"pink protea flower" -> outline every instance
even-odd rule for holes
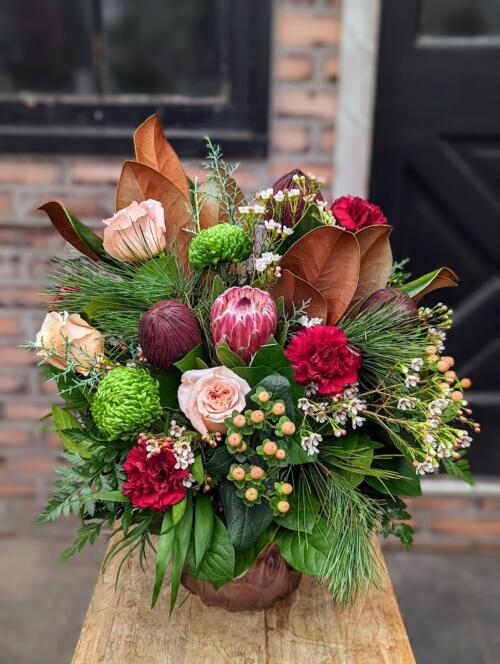
[[[277,312],[275,303],[268,292],[250,286],[229,288],[217,298],[213,304],[211,312],[211,328],[215,346],[219,345],[225,341],[233,352],[240,356],[244,361],[248,361],[257,350],[268,342],[275,330],[277,322]]]

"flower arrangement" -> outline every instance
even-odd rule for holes
[[[434,289],[458,285],[454,273],[445,267],[411,281],[404,262],[393,263],[387,219],[375,204],[349,195],[327,204],[318,179],[295,170],[248,202],[234,180],[235,170],[209,141],[205,180],[190,179],[164,135],[158,116],[151,117],[133,135],[137,160],[125,162],[117,188],[117,214],[104,221],[103,240],[56,201],[43,206],[54,226],[76,250],[56,261],[48,290],[48,313],[34,343],[48,380],[55,381],[65,405],[52,407],[52,418],[65,450],[65,465],[58,469],[55,493],[39,519],[44,523],[73,512],[83,522],[66,558],[94,541],[105,526],[118,534],[106,557],[139,555],[141,561],[150,553],[157,557],[153,606],[170,562],[173,609],[183,573],[219,589],[245,573],[272,543],[291,569],[324,580],[335,600],[343,605],[378,581],[379,562],[373,546],[373,534],[396,535],[408,546],[413,538],[403,497],[420,495],[420,477],[439,470],[471,482],[465,452],[478,429],[463,394],[470,381],[455,374],[453,358],[443,354],[452,312],[443,304],[420,306],[420,300]]]

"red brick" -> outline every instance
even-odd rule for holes
[[[70,177],[75,183],[82,184],[115,184],[118,182],[122,168],[122,160],[117,161],[91,160],[79,161],[72,165],[70,169]]]
[[[29,366],[37,363],[37,358],[35,352],[16,347],[6,346],[0,346],[0,366]]]
[[[413,499],[409,498],[405,500],[409,510],[417,509],[431,511],[458,511],[463,512],[469,508],[471,504],[471,499],[458,497],[444,496],[421,496]]]
[[[56,252],[64,246],[64,240],[52,227],[45,214],[40,211],[40,219],[42,219],[42,214],[48,225],[41,228],[30,228],[29,226],[7,225],[0,227],[0,244],[3,246],[18,247],[23,250],[31,248],[46,249]]]
[[[324,129],[321,134],[320,144],[321,150],[326,152],[330,152],[334,149],[335,145],[336,137],[335,131],[332,129]]]
[[[20,316],[13,314],[5,314],[0,316],[0,337],[17,337],[21,335],[21,325]]]
[[[29,422],[33,422],[46,416],[50,409],[48,405],[43,405],[26,402],[20,403],[5,403],[3,406],[3,412],[5,419],[22,420]]]
[[[319,92],[286,88],[278,90],[275,100],[275,110],[278,115],[290,117],[307,117],[324,119],[333,121],[336,113],[336,95],[332,92]]]
[[[0,481],[0,497],[10,498],[29,497],[33,497],[35,494],[35,488],[32,484],[24,483],[20,484],[8,483]]]
[[[307,151],[309,144],[309,132],[307,128],[302,126],[291,127],[283,126],[276,126],[273,132],[272,143],[277,152],[284,153],[299,153]]]
[[[339,73],[340,64],[338,56],[331,56],[324,61],[323,68],[323,77],[329,81],[337,80]]]
[[[309,79],[313,72],[313,65],[310,57],[304,56],[293,56],[283,55],[277,59],[275,73],[278,80],[283,81],[303,81]]]
[[[58,163],[53,162],[29,160],[15,160],[11,158],[0,161],[0,182],[18,184],[34,185],[49,184],[56,184],[59,180],[61,171]]]
[[[492,519],[488,520],[483,518],[482,519],[460,518],[445,518],[432,520],[432,530],[436,532],[461,536],[468,535],[477,535],[481,536],[494,535],[500,535],[500,520],[496,519]]]
[[[24,376],[20,376],[13,374],[2,374],[0,377],[0,392],[3,393],[11,393],[11,394],[22,391],[26,388],[26,379]]]
[[[48,430],[44,432],[44,437],[43,441],[45,446],[51,448],[62,450],[62,444],[58,434],[53,430]]]
[[[2,193],[0,196],[0,215],[6,216],[12,214],[12,206],[11,195]]]
[[[15,305],[30,306],[41,306],[43,303],[43,299],[41,295],[32,288],[27,287],[15,288],[4,287],[0,289],[0,306],[11,306]]]
[[[340,28],[340,24],[338,18],[329,14],[321,15],[307,15],[295,12],[281,12],[276,23],[276,37],[277,41],[280,46],[301,46],[324,45],[331,46],[337,44],[339,40]]]
[[[89,193],[78,195],[60,195],[55,197],[61,200],[68,209],[79,218],[86,219],[101,219],[106,218],[112,215],[113,211],[110,204],[105,204],[102,199]],[[37,208],[47,201],[47,193],[40,193],[30,197],[32,199],[27,202],[26,214],[32,217],[38,218],[40,214],[45,214]]]
[[[58,392],[57,385],[55,381],[44,381],[42,377],[40,377],[40,389],[42,393],[51,397],[58,397]]]
[[[7,447],[11,447],[24,446],[29,442],[32,437],[31,433],[28,429],[8,428],[0,428],[0,445]]]
[[[29,458],[23,458],[13,459],[8,465],[8,470],[12,470],[13,472],[36,473],[50,473],[58,464],[58,460],[49,457],[45,458],[31,457]]]
[[[481,500],[480,505],[481,509],[487,511],[500,511],[500,497],[488,497]]]

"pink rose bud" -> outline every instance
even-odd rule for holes
[[[302,193],[298,198],[296,210],[294,212],[289,202],[287,201],[279,213],[271,199],[268,204],[268,211],[266,215],[266,219],[271,219],[282,224],[282,226],[292,227],[301,219],[304,209],[304,203]],[[310,179],[299,169],[295,169],[280,177],[273,185],[273,190],[274,194],[280,191],[290,190],[299,188],[297,184],[294,180],[294,176],[305,176],[305,181],[306,189],[309,190]],[[316,194],[316,201],[323,201],[322,193],[318,191]]]
[[[139,203],[135,201],[126,207],[116,212],[112,218],[103,220],[106,227],[104,231],[103,244],[105,251],[115,259],[126,262],[134,262],[140,260],[146,260],[156,256],[166,248],[166,230],[163,206],[159,201],[149,199]]]
[[[225,341],[233,352],[240,356],[244,361],[248,361],[257,351],[260,347],[266,344],[274,333],[277,322],[277,311],[275,303],[268,292],[248,286],[243,287],[233,287],[227,290],[218,297],[213,304],[211,312],[211,328],[215,346],[219,345]]]

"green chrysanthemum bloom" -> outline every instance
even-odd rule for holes
[[[152,424],[162,414],[158,382],[143,370],[130,367],[117,367],[109,372],[101,382],[93,399],[91,409],[94,420],[99,431],[110,440],[115,440],[121,437],[129,439]]]
[[[241,227],[226,223],[221,223],[203,230],[193,239],[189,247],[189,261],[197,270],[212,265],[217,265],[223,262],[237,263],[245,260],[249,257],[252,250],[252,245],[250,237]]]

